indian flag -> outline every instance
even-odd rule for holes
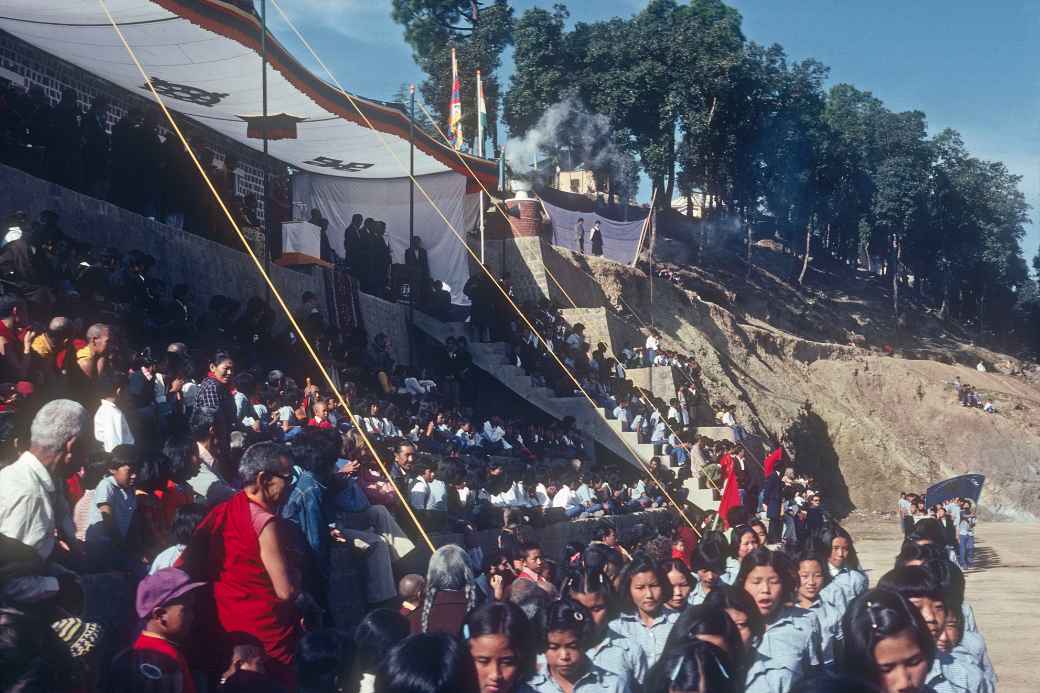
[[[453,141],[454,148],[458,150],[462,148],[464,142],[463,138],[462,119],[461,88],[457,64],[456,51],[453,47],[452,52],[452,87],[450,107],[450,115],[449,128]]]
[[[486,136],[487,120],[487,108],[482,84],[481,73],[478,69],[476,74],[477,86],[478,133],[477,148],[477,155],[483,157],[484,155],[484,145]]]

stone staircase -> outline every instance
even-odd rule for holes
[[[654,454],[654,445],[639,442],[636,432],[622,431],[621,423],[611,417],[613,413],[601,408],[592,406],[584,396],[558,397],[552,389],[535,385],[532,378],[521,368],[507,362],[507,346],[503,343],[489,343],[469,342],[469,349],[474,364],[489,374],[519,396],[555,418],[573,417],[579,430],[584,431],[589,449],[593,441],[599,443],[637,468],[647,465]],[[417,328],[439,343],[443,343],[450,337],[466,336],[464,323],[446,323],[415,310],[414,321]],[[710,488],[705,477],[685,481],[685,487],[689,493],[688,500],[701,509],[714,509],[717,505],[717,493]]]

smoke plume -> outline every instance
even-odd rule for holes
[[[632,187],[638,181],[638,170],[634,157],[618,146],[611,123],[605,115],[591,112],[573,95],[549,108],[523,137],[510,138],[505,147],[506,159],[514,178],[534,183],[550,181],[558,164],[564,170],[582,168],[611,178],[617,191],[624,197],[633,192]]]

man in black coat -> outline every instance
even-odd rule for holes
[[[781,464],[777,464],[772,472],[765,480],[763,487],[763,501],[769,521],[767,536],[767,544],[777,544],[781,540],[783,526],[782,511],[782,498],[783,484],[781,478],[784,468]]]

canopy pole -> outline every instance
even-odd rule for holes
[[[409,249],[413,249],[414,237],[414,192],[415,188],[414,163],[415,84],[410,86],[409,173]],[[409,298],[408,327],[409,349],[409,363],[415,368],[414,352],[414,300],[417,289],[416,284],[416,275],[421,273],[409,270]],[[416,253],[416,260],[420,259]]]
[[[261,48],[262,70],[262,122],[261,131],[263,143],[263,171],[264,229],[264,271],[270,273],[272,250],[270,246],[271,240],[271,228],[270,171],[268,129],[267,118],[268,114],[267,60],[266,47],[266,10],[267,0],[261,0]],[[265,293],[267,307],[271,307],[271,288],[267,285]]]

